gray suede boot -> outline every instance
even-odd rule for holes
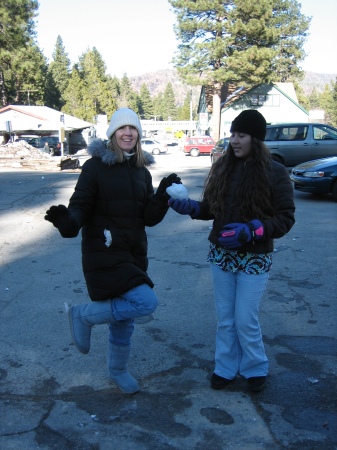
[[[97,324],[112,323],[116,321],[112,314],[111,300],[105,301],[94,301],[90,303],[81,305],[73,306],[68,309],[68,314],[71,333],[73,342],[78,350],[82,353],[87,354],[90,349],[91,327]]]
[[[123,393],[129,394],[133,394],[139,391],[139,386],[137,380],[126,370],[127,362],[128,362],[131,349],[131,345],[125,345],[127,346],[113,344],[109,341],[109,346],[108,365],[110,378],[113,380]]]

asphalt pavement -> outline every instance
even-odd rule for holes
[[[274,262],[267,290],[261,305],[261,325],[270,365],[270,376],[265,390],[255,394],[248,392],[245,380],[239,377],[226,389],[218,391],[211,390],[209,378],[213,370],[216,321],[209,267],[206,261],[211,222],[193,221],[170,210],[162,223],[148,230],[150,271],[160,303],[153,315],[136,322],[129,370],[139,381],[142,390],[133,396],[123,395],[108,378],[106,364],[108,330],[105,325],[93,328],[91,352],[87,355],[80,354],[71,342],[64,302],[75,304],[89,302],[81,267],[80,238],[62,239],[55,228],[44,220],[45,211],[53,204],[67,204],[80,171],[44,172],[9,169],[0,169],[0,300],[1,304],[0,391],[0,449],[31,450],[71,450],[167,450],[171,449],[222,450],[238,449],[249,450],[336,450],[337,444],[337,204],[327,197],[322,198],[296,192],[296,224],[287,236],[275,241]],[[180,175],[192,198],[198,199],[211,164],[208,157],[191,158],[172,148],[170,154],[156,156],[158,163],[151,171],[155,187],[160,179],[173,171]]]

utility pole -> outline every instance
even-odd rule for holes
[[[39,90],[35,89],[27,89],[25,90],[18,90],[18,92],[27,92],[28,102],[28,106],[30,106],[30,92],[36,92]]]
[[[190,136],[192,136],[192,131],[193,125],[192,120],[193,122],[193,112],[192,95],[192,88],[191,86],[190,93]]]
[[[61,157],[65,156],[64,155],[64,148],[65,130],[65,118],[63,112],[60,116],[59,135],[59,139],[61,146]]]

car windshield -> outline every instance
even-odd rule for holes
[[[323,140],[321,139],[328,140],[333,140],[337,139],[337,130],[334,129],[326,126],[322,126],[318,125],[320,126],[315,126],[313,127],[314,139],[317,140]]]

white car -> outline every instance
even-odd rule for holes
[[[166,153],[168,149],[166,144],[164,144],[158,141],[153,139],[143,138],[142,140],[141,138],[141,143],[142,149],[149,152],[155,155],[158,155],[162,153]]]

